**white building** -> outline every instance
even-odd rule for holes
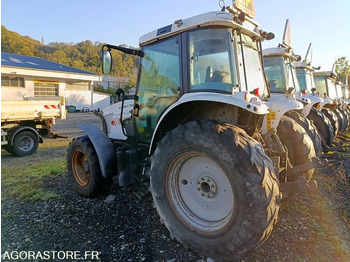
[[[2,52],[1,55],[1,100],[20,100],[26,97],[32,98],[55,97],[62,95],[66,96],[66,106],[74,106],[78,110],[101,110],[110,105],[110,95],[103,93],[94,92],[92,83],[95,81],[100,81],[100,77],[92,73],[82,70],[35,57],[14,54]]]
[[[102,76],[99,82],[95,82],[94,84],[98,84],[104,87],[105,89],[110,88],[123,88],[127,83],[128,85],[131,79],[130,78],[122,77],[103,76]]]

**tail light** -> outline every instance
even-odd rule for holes
[[[250,92],[252,94],[258,97],[261,97],[263,94],[263,92],[261,88],[255,88],[254,90]]]

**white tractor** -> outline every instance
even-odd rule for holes
[[[276,223],[281,200],[281,191],[289,193],[310,188],[302,177],[308,170],[322,165],[316,157],[307,162],[294,167],[290,163],[287,150],[273,131],[262,134],[264,116],[270,112],[264,101],[269,95],[262,62],[261,42],[272,38],[274,34],[263,31],[253,19],[255,14],[253,1],[235,1],[233,7],[222,6],[221,11],[214,11],[186,19],[180,19],[141,37],[139,50],[106,44],[102,48],[102,64],[104,73],[111,73],[113,52],[117,50],[140,58],[139,69],[135,95],[120,94],[121,101],[103,110],[100,116],[104,126],[103,131],[93,126],[82,126],[85,136],[75,138],[70,144],[67,157],[68,175],[75,189],[79,194],[89,197],[102,193],[110,187],[113,176],[118,176],[119,186],[123,187],[142,181],[148,185],[161,220],[173,236],[186,247],[193,249],[203,256],[224,261],[243,258],[267,239]]]

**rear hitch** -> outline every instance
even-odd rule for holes
[[[317,182],[314,180],[312,180],[308,183],[305,177],[303,176],[299,176],[297,180],[294,182],[290,182],[281,184],[280,189],[283,195],[283,196],[287,196],[297,192],[301,192],[305,191],[310,192],[316,192],[317,190]]]
[[[302,175],[304,173],[311,169],[316,168],[324,168],[328,166],[328,161],[329,160],[325,159],[322,160],[316,157],[313,157],[309,162],[298,166],[293,167],[289,169],[288,170],[287,176],[289,179],[294,178],[296,178],[294,182],[290,182],[282,183],[280,188],[284,196],[287,196],[293,193],[299,192],[302,191],[315,192],[317,189],[317,182],[314,180],[307,182],[306,178]]]
[[[68,136],[63,136],[52,132],[50,128],[49,133],[49,138],[55,139],[60,138],[68,138]]]
[[[290,168],[288,171],[288,177],[295,177],[300,174],[304,173],[311,169],[316,168],[326,168],[328,165],[328,160],[326,159],[322,159],[322,160],[317,157],[313,157],[310,161],[304,164]]]
[[[346,152],[348,148],[346,147],[348,146],[341,145],[337,145],[335,146],[329,147],[329,151],[345,152]]]

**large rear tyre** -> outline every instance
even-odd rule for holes
[[[196,250],[199,254],[218,260],[226,260],[241,259],[267,239],[277,219],[280,201],[279,184],[271,161],[265,153],[261,145],[250,137],[241,129],[229,124],[218,124],[208,121],[188,122],[167,133],[159,143],[151,159],[150,176],[150,188],[156,207],[161,219],[172,235],[186,247]]]
[[[332,125],[329,119],[325,116],[323,112],[320,111],[315,108],[312,108],[308,116],[307,117],[311,120],[312,120],[326,144],[328,146],[332,146],[332,145],[334,138],[334,130]],[[322,151],[326,152],[328,151],[328,147],[324,146]]]
[[[337,108],[334,111],[334,112],[336,115],[338,119],[339,131],[340,134],[344,133],[347,127],[346,119],[345,119],[346,117],[342,111],[341,113],[341,109]]]
[[[338,135],[339,129],[339,125],[338,118],[334,112],[329,108],[325,108],[321,110],[324,114],[330,121],[334,131],[334,137]]]
[[[32,154],[37,150],[39,141],[38,142],[38,138],[36,134],[30,131],[20,131],[14,138],[12,146],[8,146],[8,151],[12,154],[22,157],[27,156]]]
[[[290,111],[285,114],[294,120],[305,129],[305,130],[311,139],[313,143],[315,151],[317,157],[321,157],[322,153],[322,142],[321,137],[315,125],[307,118],[299,113],[295,111]]]
[[[74,138],[70,144],[68,148],[67,159],[67,164],[68,176],[71,183],[75,191],[79,194],[86,197],[91,197],[99,194],[104,193],[108,190],[111,184],[111,179],[105,179],[102,177],[100,167],[96,153],[92,144],[90,140],[86,135],[82,137]]]
[[[304,128],[291,118],[287,116],[283,115],[277,128],[277,133],[282,143],[287,147],[288,151],[288,156],[290,161],[293,166],[296,166],[304,164],[310,161],[316,155],[312,141],[306,132]],[[310,181],[314,172],[314,169],[309,170],[303,174],[307,181]],[[297,177],[289,179],[289,182],[296,181]]]
[[[348,130],[349,126],[349,119],[350,115],[349,117],[349,112],[347,108],[345,107],[341,109],[342,114],[343,113],[345,121],[346,126],[345,129],[344,133]]]

